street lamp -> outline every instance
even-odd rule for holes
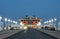
[[[41,25],[40,21],[37,25],[37,26],[41,26]]]
[[[8,18],[8,22],[11,22],[10,18],[9,20]]]
[[[12,20],[8,19],[8,26],[11,27],[11,21]]]
[[[9,20],[6,18],[4,18],[5,24],[4,30],[5,29],[6,30],[8,25],[7,21]]]
[[[49,20],[49,23],[51,23],[51,20]]]
[[[3,19],[6,21],[4,22],[7,22],[7,18]]]
[[[52,22],[52,20],[49,20],[49,28]]]
[[[58,18],[54,18],[55,22],[57,19]]]
[[[57,31],[58,30],[58,26],[56,26],[56,25],[57,18],[54,18],[55,24],[55,29],[57,27]]]
[[[23,26],[25,25],[21,22],[20,25]]]
[[[46,24],[46,22],[43,23]]]

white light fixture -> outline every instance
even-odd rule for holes
[[[58,19],[54,18],[55,21]]]
[[[41,24],[40,21],[37,25],[38,26],[42,25]]]
[[[46,24],[46,22],[43,23]]]
[[[21,22],[20,25],[23,26],[25,25]]]
[[[24,28],[25,29],[27,29],[26,25]]]
[[[49,23],[51,23],[51,20],[49,20]]]
[[[8,23],[9,22],[12,20],[8,19]]]
[[[1,15],[0,17],[0,21],[2,19]]]
[[[3,19],[6,21],[7,21],[7,18]]]

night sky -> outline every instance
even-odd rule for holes
[[[45,20],[55,18],[59,18],[60,20],[60,0],[0,0],[0,16],[1,16],[13,19],[17,20],[18,19],[25,16],[26,15],[34,15],[41,18]]]

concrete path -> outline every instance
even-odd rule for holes
[[[20,32],[11,36],[5,39],[56,39],[54,38],[42,33],[43,32],[40,32],[34,29],[29,29],[26,31],[24,31],[20,33]]]
[[[54,31],[48,30],[44,30],[40,29],[42,30],[38,30],[49,35],[57,38],[58,39],[60,39],[60,31]]]
[[[19,32],[21,31],[19,30],[11,30],[7,31],[0,31],[0,39],[3,39],[10,36]]]

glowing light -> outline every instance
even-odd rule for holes
[[[46,23],[45,21],[44,24]]]
[[[8,23],[9,22],[12,20],[8,19]]]
[[[2,19],[1,15],[0,18],[1,19]]]
[[[58,19],[54,18],[55,21]]]
[[[52,20],[49,20],[49,24],[51,21]]]
[[[7,21],[7,18],[3,19],[6,21]]]
[[[27,29],[26,25],[24,28],[25,29]]]
[[[23,26],[25,25],[21,22],[20,25]]]
[[[42,25],[41,24],[40,21],[37,25],[38,26]]]

